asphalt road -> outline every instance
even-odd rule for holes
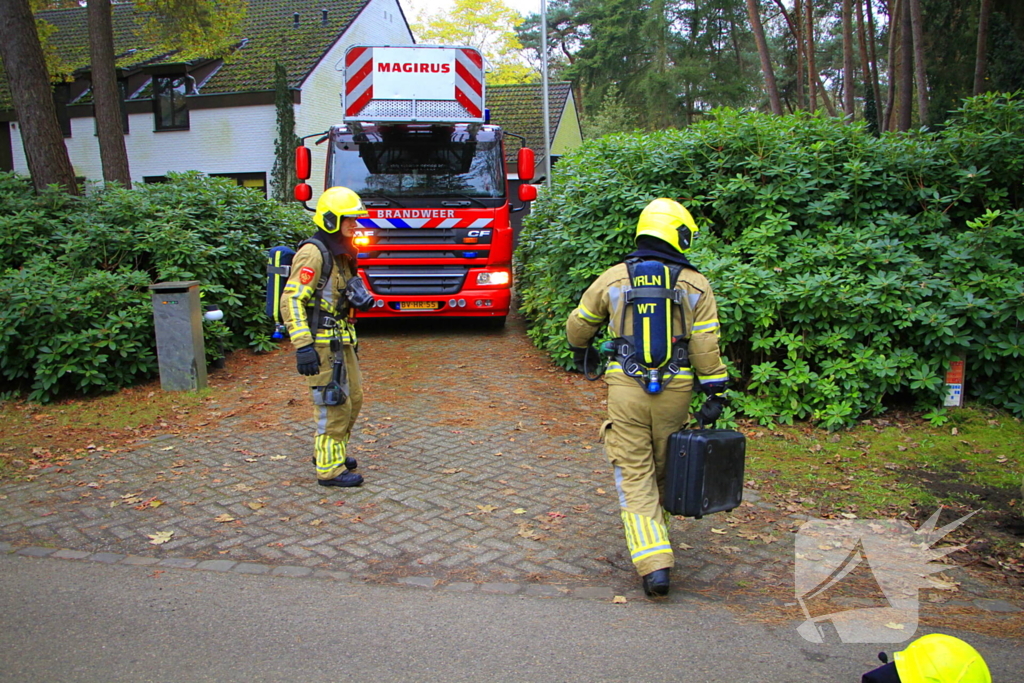
[[[36,682],[114,681],[304,681],[442,681],[446,683],[519,681],[657,681],[733,683],[855,681],[875,664],[878,645],[808,644],[795,632],[795,623],[764,625],[708,601],[693,598],[662,604],[635,599],[623,605],[600,600],[494,595],[289,578],[74,562],[0,554],[0,681]],[[970,635],[969,640],[985,654],[997,682],[1021,681],[1020,643]]]

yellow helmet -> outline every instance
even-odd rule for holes
[[[942,634],[929,634],[914,641],[905,650],[894,653],[894,660],[901,683],[991,683],[991,675],[983,658],[971,645],[957,638]]]
[[[637,226],[636,237],[646,235],[658,238],[666,242],[682,253],[689,251],[699,229],[688,210],[676,201],[666,198],[659,198],[650,202],[641,213]]]
[[[361,199],[354,191],[342,186],[328,188],[318,200],[313,220],[316,225],[327,233],[338,232],[342,217],[356,217],[369,215]]]

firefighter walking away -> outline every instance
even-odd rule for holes
[[[720,358],[718,311],[709,281],[686,259],[698,229],[688,210],[673,199],[659,198],[649,203],[638,219],[635,238],[636,250],[593,282],[568,318],[565,332],[579,369],[590,376],[596,375],[600,353],[593,346],[594,338],[607,324],[613,340],[609,346],[612,352],[604,375],[608,390],[608,415],[601,431],[607,457],[613,468],[627,548],[647,596],[667,596],[674,559],[667,529],[672,516],[662,506],[668,437],[688,421],[694,381],[708,397],[698,416],[706,426],[714,423],[724,408],[727,371]]]

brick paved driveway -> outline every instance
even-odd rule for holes
[[[95,452],[65,468],[50,468],[32,481],[0,484],[0,548],[58,547],[66,557],[101,555],[224,568],[327,570],[362,581],[553,595],[638,595],[638,582],[625,552],[611,472],[595,437],[604,413],[605,385],[560,370],[529,343],[521,320],[512,315],[504,330],[460,323],[360,324],[366,402],[351,445],[367,483],[360,489],[327,489],[314,484],[310,408],[289,348],[267,356],[249,370],[248,389],[232,399],[208,402],[194,429],[159,436],[122,453]],[[793,532],[801,520],[771,507],[748,489],[743,507],[698,521],[675,520],[671,536],[678,555],[674,586],[736,604],[768,606],[797,617],[792,601]],[[925,614],[946,604],[967,611],[992,589],[958,569],[963,589],[957,600],[929,602]],[[150,544],[150,534],[174,532],[165,544]]]

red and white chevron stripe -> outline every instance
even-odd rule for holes
[[[345,111],[345,116],[356,116],[373,98],[373,48],[367,47],[352,47],[346,54],[346,61],[345,72],[346,76],[345,93],[345,101],[348,105]]]
[[[472,117],[477,118],[482,117],[483,101],[483,61],[479,51],[471,48],[461,48],[456,51],[456,74],[455,95],[456,99],[469,113]]]

